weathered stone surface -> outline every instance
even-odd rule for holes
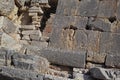
[[[84,31],[80,30],[76,30],[75,33],[74,37],[75,35],[75,43],[76,41],[75,45],[76,43],[76,48],[74,49],[81,51],[86,51],[87,49],[87,35],[85,31],[83,30]]]
[[[106,53],[115,54],[119,54],[120,50],[119,48],[120,46],[120,41],[119,43],[120,39],[120,34],[114,33],[103,32],[102,34],[101,32],[100,45],[100,53],[103,54],[108,54]]]
[[[0,66],[6,65],[7,64],[6,57],[7,52],[6,49],[2,48],[0,48]]]
[[[116,79],[118,75],[120,75],[120,74],[116,74],[117,73],[119,73],[120,71],[120,70],[116,71],[118,70],[107,69],[101,68],[94,68],[90,69],[90,75],[95,78],[98,79],[107,80],[111,80]]]
[[[117,1],[113,0],[104,0],[100,1],[98,15],[98,17],[114,17],[115,16],[115,12],[117,3]]]
[[[35,41],[31,41],[31,45],[34,46],[38,47],[40,49],[46,48],[48,45],[48,43],[46,42]]]
[[[30,2],[30,0],[15,0],[15,4],[16,3],[18,7],[22,7],[26,4],[24,3],[27,2],[25,3]]]
[[[31,70],[35,71],[39,73],[39,72],[44,73],[48,72],[49,64],[49,62],[44,58],[38,56],[28,55],[20,55],[16,54],[12,56],[12,62],[14,67],[19,68],[26,70]]]
[[[73,76],[74,76],[74,80],[95,80],[89,75],[87,75],[78,73],[74,73]]]
[[[71,25],[72,26],[77,29],[83,29],[84,30],[87,24],[88,20],[88,18],[87,17],[73,16],[63,16],[61,17],[60,15],[56,15],[55,17],[53,26],[56,27],[63,29],[67,27],[68,29]]]
[[[58,15],[71,16],[71,15],[76,16],[76,15],[83,16],[96,16],[98,12],[98,9],[99,1],[93,0],[79,0],[81,1],[75,0],[68,0],[70,1],[66,0],[61,0],[59,1],[58,2],[57,13],[56,14]],[[64,4],[67,3],[69,4]]]
[[[7,67],[3,67],[1,68],[2,72],[1,70],[0,75],[6,76],[12,78],[12,79],[21,80],[43,80],[43,75],[42,74],[38,74],[38,73],[25,70],[18,69],[14,68]],[[3,78],[5,78],[4,76]]]
[[[40,41],[40,39],[39,35],[29,35],[30,39],[33,41]]]
[[[24,35],[28,35],[32,34],[35,35],[39,35],[39,33],[42,33],[38,30],[24,30],[26,31],[22,31],[23,36]]]
[[[59,15],[63,15],[67,16],[76,15],[76,11],[78,3],[78,1],[76,0],[68,0],[70,1],[66,0],[59,0],[58,3],[57,11],[56,14]],[[69,4],[64,4],[67,3]],[[72,6],[71,7],[71,5],[72,5]]]
[[[14,38],[5,33],[2,34],[1,43],[1,47],[4,47],[8,49],[13,50],[19,51],[22,46],[22,45],[17,42]],[[11,46],[12,46],[12,47],[11,48]]]
[[[120,55],[116,55],[114,54],[112,55],[108,54],[106,58],[105,65],[109,67],[113,67],[120,68]]]
[[[23,35],[22,38],[22,40],[25,40],[30,41],[31,40],[29,35]]]
[[[120,0],[118,0],[117,4],[118,2],[117,9],[117,18],[120,22]]]
[[[43,57],[47,58],[49,62],[50,61],[52,63],[63,65],[67,66],[76,67],[83,67],[84,69],[85,65],[86,52],[78,52],[68,51],[64,51],[52,48],[46,48],[48,49],[44,49],[40,51],[40,55]]]
[[[72,79],[60,77],[49,75],[45,75],[44,78],[44,80],[75,80],[73,79]]]
[[[35,29],[35,26],[33,25],[21,25],[20,31],[21,30],[31,30]]]
[[[10,14],[14,8],[15,2],[14,4],[14,0],[0,0],[0,15],[1,15],[5,16]]]
[[[80,2],[78,6],[77,15],[90,17],[91,16],[97,16],[98,10],[99,0],[80,0]]]
[[[106,19],[102,19],[101,17],[101,19],[99,18],[95,19],[91,17],[90,19],[89,17],[89,20],[87,28],[89,30],[99,31],[104,32],[110,32],[111,30],[111,26],[110,22]]]
[[[3,31],[4,32],[8,34],[15,33],[16,29],[16,27],[13,22],[8,19],[8,18],[1,16],[0,19],[1,24],[0,22],[0,27]]]

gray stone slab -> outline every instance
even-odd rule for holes
[[[111,67],[120,68],[120,55],[116,55],[114,54],[112,55],[108,54],[106,58],[105,64],[107,67]]]
[[[109,54],[107,53],[112,54],[119,54],[120,51],[119,47],[120,49],[120,34],[116,33],[112,33],[104,32],[102,34],[101,32],[100,45],[100,53],[103,54]]]
[[[68,27],[71,25],[77,28],[78,29],[85,29],[86,25],[87,25],[88,19],[87,17],[73,16],[64,16],[56,15],[55,17],[53,26],[56,27],[63,29],[63,28]]]
[[[3,67],[1,68],[2,72],[1,70],[0,75],[2,75],[15,79],[17,78],[21,80],[43,80],[43,75],[42,74],[38,74],[38,73],[31,71],[33,72],[30,71],[18,69],[14,68],[7,67]]]
[[[99,6],[99,0],[80,0],[80,2],[78,6],[79,6],[77,11],[77,15],[90,17],[91,16],[97,16],[98,12],[98,6],[99,8],[98,4]]]
[[[115,13],[117,2],[116,0],[104,0],[100,1],[98,15],[98,17],[109,17],[107,18],[111,17],[114,17],[115,15]]]
[[[48,74],[44,76],[44,80],[75,80],[73,79],[65,78],[56,76],[48,75]]]
[[[117,4],[118,2],[117,11],[117,18],[120,22],[120,0],[118,0]]]
[[[75,33],[74,37],[75,35],[75,44],[76,46],[75,45],[75,50],[82,51],[87,51],[87,36],[86,31],[82,30],[76,30]]]
[[[87,52],[79,52],[67,51],[63,50],[65,51],[61,50],[52,48],[46,48],[48,49],[44,49],[40,51],[40,55],[43,57],[47,58],[49,62],[50,61],[52,63],[58,64],[61,65],[69,66],[74,67],[80,67],[84,68],[85,67],[86,53]]]
[[[76,15],[76,12],[79,2],[78,0],[68,0],[70,1],[66,0],[59,0],[58,3],[56,14],[58,15],[62,15],[67,16]],[[66,5],[66,3],[67,3],[67,4]]]
[[[22,55],[14,54],[12,57],[12,63],[14,64],[12,64],[15,68],[19,68],[25,70],[30,70],[38,72],[45,73],[48,71],[49,62],[44,58],[38,56],[30,55]]]

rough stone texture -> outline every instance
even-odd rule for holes
[[[118,78],[117,76],[120,75],[119,71],[120,73],[120,70],[117,71],[117,70],[106,69],[102,68],[93,68],[89,70],[91,71],[90,72],[91,76],[97,79],[108,80],[112,80]],[[116,74],[117,73],[119,74]]]
[[[120,38],[119,40],[120,36],[120,35],[116,33],[108,33],[106,32],[104,33],[105,32],[101,33],[100,46],[100,53],[104,54],[108,53],[113,54],[119,54],[120,50],[119,48],[120,44],[119,45]]]
[[[40,51],[40,55],[48,59],[48,61],[50,61],[52,63],[63,65],[67,66],[76,67],[83,67],[84,69],[85,65],[85,59],[86,55],[85,57],[86,53],[87,52],[78,52],[66,51],[58,50],[53,48],[49,49],[51,48],[47,49],[44,49]]]
[[[6,67],[3,67],[1,68],[2,72],[1,70],[0,75],[6,76],[9,78],[5,80],[9,80],[10,78],[18,80],[43,80],[43,75],[41,74],[35,73],[37,72],[32,72],[25,70],[18,69]],[[2,77],[5,78],[7,77]]]
[[[5,33],[2,34],[1,43],[1,47],[4,47],[10,50],[14,50],[19,51],[21,49],[22,45],[17,42],[14,38]],[[12,47],[11,48],[11,46],[12,46]]]
[[[77,15],[84,16],[97,16],[98,10],[99,0],[82,0],[79,2],[79,6],[77,11]]]
[[[120,22],[120,0],[118,0],[117,4],[118,2],[117,9],[117,17]]]
[[[39,72],[44,73],[48,72],[49,64],[49,62],[44,58],[38,56],[28,55],[20,55],[16,54],[12,56],[12,62],[14,67],[16,68],[20,68],[26,70],[31,70],[35,71],[39,73]]]
[[[120,55],[112,55],[108,54],[106,58],[105,65],[109,67],[113,67],[120,68]]]
[[[109,17],[107,18],[111,17],[114,17],[115,15],[115,13],[117,2],[116,0],[103,0],[101,1],[100,2],[99,7],[98,11],[99,9],[98,13],[98,17]]]
[[[91,76],[78,73],[74,73],[73,75],[74,75],[75,80],[94,80]]]
[[[8,19],[8,18],[1,16],[0,19],[1,24],[0,22],[0,28],[6,33],[8,34],[15,33],[16,29],[16,27],[13,22]]]
[[[56,77],[49,75],[45,75],[44,78],[44,80],[73,80],[75,79],[64,78],[60,77]]]
[[[0,15],[1,15],[5,16],[10,14],[14,8],[15,2],[14,4],[14,0],[0,0],[0,4],[1,2],[0,7]]]
[[[89,18],[88,26],[88,30],[91,30],[105,32],[110,32],[111,30],[111,26],[110,22],[106,19],[101,19],[103,18],[99,19],[101,18],[94,19],[96,18]]]
[[[53,24],[55,28],[56,27],[57,27],[62,29],[70,26],[71,25],[76,28],[79,29],[85,29],[85,28],[87,24],[88,18],[87,17],[73,16],[63,16],[61,17],[60,15],[56,15],[53,23],[55,24]]]

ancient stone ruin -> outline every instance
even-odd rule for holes
[[[120,0],[0,0],[0,80],[120,80]]]

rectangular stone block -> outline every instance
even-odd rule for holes
[[[107,17],[109,18],[110,17],[114,17],[115,15],[116,8],[117,2],[116,0],[103,0],[101,1],[100,2],[99,7],[98,11],[99,9],[98,13],[98,17],[105,17],[103,18]]]
[[[39,41],[40,40],[40,36],[38,35],[29,35],[30,39],[33,41],[34,40],[35,41]]]
[[[120,55],[116,55],[114,54],[110,55],[112,54],[108,54],[106,58],[105,64],[107,67],[111,67],[120,68]]]
[[[35,26],[33,25],[21,25],[21,28],[19,29],[24,30],[31,30],[35,29]]]
[[[68,0],[70,1],[66,0],[59,0],[58,3],[56,14],[59,15],[69,16],[74,15],[72,16],[76,15],[76,11],[79,3],[78,0]],[[66,5],[66,3],[67,3],[67,4]]]
[[[36,72],[24,70],[14,68],[6,67],[2,67],[0,69],[3,71],[0,72],[0,76],[1,75],[8,77],[9,77],[9,80],[17,79],[22,80],[43,80],[43,76],[45,75],[39,74]],[[4,79],[6,78],[4,77],[3,77]]]
[[[39,30],[24,30],[26,31],[22,31],[23,36],[24,35],[28,35],[32,34],[35,35],[39,35]]]
[[[28,55],[22,55],[14,54],[12,57],[12,63],[14,64],[12,64],[15,68],[19,68],[25,70],[30,70],[43,73],[46,73],[48,69],[49,63],[50,62],[46,62],[48,61],[44,58],[38,56]],[[43,65],[43,63],[44,63],[44,64]]]
[[[85,16],[89,17],[92,16],[96,16],[98,12],[99,4],[99,0],[78,0],[80,1],[78,7],[76,16],[77,15],[84,16],[85,18]]]
[[[120,34],[118,33],[113,33],[103,32],[102,34],[101,32],[100,45],[100,53],[103,54],[109,54],[107,53],[112,54],[119,54],[120,50],[119,47],[120,49]]]
[[[87,36],[86,31],[82,30],[76,30],[74,35],[75,39],[75,43],[76,47],[75,45],[75,50],[80,51],[87,51]]]
[[[80,67],[84,68],[85,67],[86,57],[86,52],[80,52],[68,51],[52,48],[47,48],[40,51],[40,56],[47,58],[49,62],[50,61],[52,63],[62,65],[74,67]]]

